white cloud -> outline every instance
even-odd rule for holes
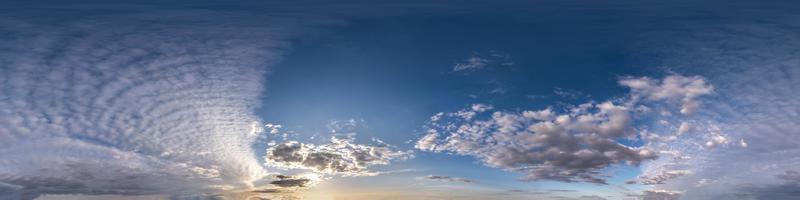
[[[43,14],[40,21],[4,16],[0,26],[16,28],[3,30],[10,37],[0,40],[1,56],[0,89],[0,183],[22,188],[33,197],[41,193],[134,194],[212,192],[224,189],[252,187],[252,182],[263,177],[266,173],[250,147],[262,129],[253,111],[259,104],[268,67],[277,61],[286,46],[288,27],[281,25],[280,19],[228,13],[224,15],[203,11],[152,12],[142,14],[132,13],[97,16],[91,20],[59,19],[57,24],[45,24],[52,16]]]
[[[699,76],[693,76],[689,77],[677,75],[666,76],[663,80],[656,80],[646,77],[636,78],[628,77],[619,81],[619,84],[630,88],[634,96],[640,96],[650,100],[677,100],[681,102],[682,106],[680,112],[686,115],[694,114],[700,105],[700,102],[696,101],[697,97],[713,93],[714,87],[706,83],[705,79]]]

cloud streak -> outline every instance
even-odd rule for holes
[[[186,11],[164,12],[154,11],[145,14],[135,12],[124,14],[105,15],[96,20],[72,19],[66,20],[44,14],[36,21],[4,15],[1,20],[3,37],[0,41],[0,75],[0,158],[0,182],[31,199],[41,193],[138,194],[213,191],[252,187],[252,182],[263,177],[266,173],[250,147],[261,132],[251,127],[261,126],[252,110],[259,105],[268,66],[278,61],[286,46],[285,27],[272,18],[253,20],[237,14],[224,15],[205,11]]]

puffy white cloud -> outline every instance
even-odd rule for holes
[[[680,112],[687,115],[695,113],[701,103],[695,99],[700,96],[713,93],[714,87],[706,83],[705,79],[699,76],[693,76],[689,77],[678,75],[666,76],[663,80],[658,80],[646,77],[635,78],[629,77],[620,80],[619,84],[630,88],[634,96],[640,96],[650,100],[677,100],[681,102],[682,106]]]
[[[266,157],[266,165],[284,169],[306,169],[318,173],[348,176],[370,176],[378,174],[370,171],[367,168],[374,165],[387,165],[393,160],[404,160],[413,157],[412,151],[398,151],[392,150],[392,147],[382,143],[376,146],[353,144],[353,138],[343,138],[332,137],[330,143],[320,145],[306,144],[295,141],[291,141],[275,144],[268,147]]]

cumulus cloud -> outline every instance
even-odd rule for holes
[[[462,124],[432,125],[441,129],[434,129],[417,142],[417,148],[424,150],[438,152],[445,151],[463,155],[469,155],[477,157],[486,165],[512,171],[525,172],[527,180],[547,179],[565,181],[583,181],[605,183],[598,175],[598,170],[613,164],[626,163],[635,165],[644,160],[656,158],[655,153],[648,149],[628,147],[615,141],[617,139],[631,136],[635,134],[631,126],[632,120],[626,108],[611,102],[605,102],[591,106],[593,112],[587,111],[578,112],[573,115],[565,114],[549,120],[539,114],[531,113],[546,113],[550,111],[494,112],[488,119],[467,121]]]
[[[283,169],[306,169],[318,173],[349,176],[369,176],[378,174],[367,169],[374,165],[386,165],[395,160],[404,160],[413,157],[412,151],[397,151],[393,150],[392,146],[382,143],[375,146],[357,144],[353,144],[353,138],[338,138],[333,136],[330,143],[319,145],[301,143],[296,141],[290,141],[274,144],[268,147],[266,157],[266,165]]]
[[[637,103],[639,96],[645,96],[654,101],[679,99],[683,102],[696,102],[701,95],[709,94],[713,87],[706,83],[702,77],[688,77],[672,75],[660,80],[645,77],[637,78],[628,77],[620,81],[621,84],[633,88],[630,98],[618,103],[610,101],[599,103],[591,102],[571,107],[565,113],[559,113],[551,108],[540,110],[526,110],[518,112],[497,111],[485,116],[474,113],[482,109],[474,109],[489,106],[478,106],[449,113],[437,114],[436,119],[429,122],[426,134],[417,141],[415,147],[421,150],[436,152],[448,152],[460,155],[468,155],[476,157],[485,165],[526,174],[524,180],[554,180],[570,182],[577,181],[600,183],[605,183],[604,175],[600,171],[609,166],[619,164],[637,165],[646,160],[658,158],[656,151],[651,146],[642,146],[636,147],[624,145],[619,141],[640,138],[650,142],[676,140],[677,136],[662,136],[639,129],[635,123],[643,105]],[[667,178],[677,176],[676,172],[654,177],[654,181],[644,181],[648,183],[661,182]],[[684,124],[676,129],[680,132],[689,132],[688,124]],[[651,94],[659,89],[665,89],[671,92]]]
[[[265,176],[264,169],[256,159],[251,147],[262,128],[252,110],[259,105],[268,66],[276,62],[286,47],[288,27],[281,25],[279,18],[250,16],[233,13],[222,14],[205,11],[155,11],[144,13],[133,10],[120,14],[111,14],[89,18],[75,17],[60,18],[43,13],[35,20],[3,14],[0,24],[4,36],[0,41],[0,64],[0,138],[0,183],[9,185],[35,197],[38,193],[135,194],[201,192],[251,187],[253,181]],[[65,9],[66,15],[84,12]]]
[[[628,87],[632,90],[633,95],[643,97],[649,100],[662,100],[679,101],[682,103],[680,112],[687,115],[695,113],[701,104],[696,98],[700,96],[709,94],[713,92],[714,87],[706,83],[707,82],[703,77],[697,76],[692,76],[688,77],[679,75],[666,76],[663,80],[658,80],[647,77],[641,77],[637,78],[629,77],[621,79],[618,84]]]
[[[427,175],[429,176],[421,177],[420,178],[420,179],[427,180],[440,181],[451,182],[470,183],[476,183],[476,181],[464,178],[456,177],[445,176],[437,175]]]

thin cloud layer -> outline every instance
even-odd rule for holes
[[[250,147],[260,132],[253,128],[260,126],[252,111],[259,105],[268,66],[276,62],[286,46],[284,30],[278,19],[266,18],[254,21],[232,13],[224,14],[202,11],[188,11],[139,13],[132,11],[125,14],[96,16],[91,19],[73,18],[49,18],[44,12],[38,21],[3,15],[0,30],[5,36],[0,39],[0,75],[0,158],[0,183],[30,199],[42,193],[61,194],[124,194],[187,193],[252,187],[252,182],[264,176],[265,171]]]
[[[669,93],[669,98],[679,97],[696,103],[696,98],[708,93],[695,88],[713,88],[698,77],[686,77],[674,75],[666,77],[663,81],[649,78],[628,78],[619,83],[624,86],[631,86],[630,80],[645,80],[643,84],[635,84],[629,101],[620,103],[609,101],[601,103],[588,103],[576,106],[565,113],[559,113],[550,108],[544,110],[513,112],[500,111],[485,113],[490,106],[475,105],[471,108],[451,113],[438,114],[431,118],[426,135],[418,140],[415,147],[422,150],[436,152],[449,152],[460,155],[468,155],[476,157],[485,165],[526,174],[523,180],[553,180],[569,182],[579,181],[605,184],[605,178],[601,170],[612,165],[621,164],[638,165],[644,161],[657,158],[657,152],[648,146],[634,147],[620,143],[620,141],[634,139],[641,135],[635,124],[638,105],[636,100],[644,88],[650,88],[650,84],[663,82],[675,91]],[[692,84],[672,84],[677,80],[684,82],[689,79]],[[477,114],[485,118],[474,119]]]

